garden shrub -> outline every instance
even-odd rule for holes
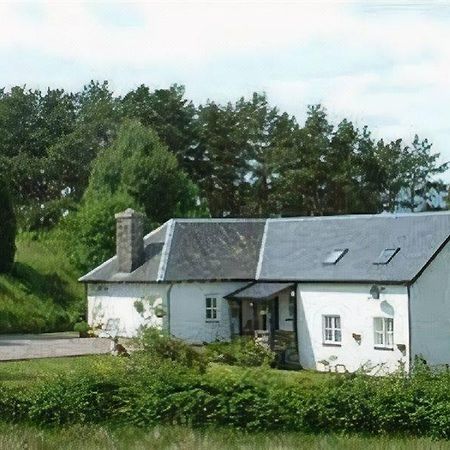
[[[390,433],[450,438],[450,373],[445,370],[416,370],[410,376],[394,375],[383,377],[371,377],[360,374],[330,376],[314,387],[282,383],[275,377],[269,377],[262,382],[248,374],[256,369],[232,373],[225,371],[221,378],[199,371],[197,366],[190,367],[182,351],[175,350],[165,337],[153,337],[145,342],[157,342],[163,350],[162,354],[170,354],[172,358],[142,351],[134,354],[124,363],[126,370],[76,378],[72,376],[59,377],[25,390],[0,388],[0,419],[6,421],[28,421],[40,424],[53,424],[103,422],[120,422],[143,426],[162,424],[188,424],[192,426],[218,425],[248,430],[273,430],[315,432],[356,432],[376,434]]]
[[[194,368],[202,372],[206,370],[207,361],[203,354],[182,340],[171,337],[166,333],[156,328],[148,327],[141,330],[138,340],[138,344],[141,349],[141,353],[148,357],[159,361],[166,359],[173,361],[190,368]]]
[[[231,342],[216,342],[205,345],[205,351],[207,358],[212,362],[216,362],[245,367],[272,366],[275,361],[275,353],[268,348],[254,341],[254,339],[247,337],[234,338]]]

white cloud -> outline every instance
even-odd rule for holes
[[[71,87],[89,78],[111,79],[115,87],[122,92],[142,82],[166,86],[173,82],[182,82],[197,102],[208,98],[231,99],[254,90],[266,90],[272,103],[302,118],[307,103],[324,102],[333,118],[349,117],[361,124],[367,123],[380,135],[409,137],[416,131],[436,142],[436,149],[450,160],[450,151],[446,147],[450,134],[447,122],[450,91],[450,6],[444,2],[423,3],[417,2],[315,2],[285,2],[243,1],[122,3],[109,10],[109,3],[90,3],[48,2],[39,4],[40,8],[28,11],[27,4],[0,3],[0,55],[15,56],[8,61],[2,60],[3,83],[52,84]],[[125,20],[110,20],[122,12],[131,16]],[[139,18],[133,27],[133,15]],[[102,9],[109,14],[106,21]]]

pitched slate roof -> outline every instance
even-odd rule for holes
[[[392,214],[281,219],[173,219],[145,237],[146,260],[143,265],[131,273],[118,273],[116,256],[112,258],[80,279],[81,281],[154,282],[232,280],[254,280],[278,282],[298,281],[325,282],[378,282],[407,283],[414,279],[450,237],[450,213],[418,213],[414,214]],[[388,248],[401,248],[387,265],[374,264],[381,252]],[[348,250],[336,264],[323,264],[329,253],[337,249]]]
[[[139,282],[213,280],[219,279],[226,280],[253,280],[255,276],[265,223],[263,219],[246,219],[242,220],[226,219],[175,219],[168,222],[155,232],[148,234],[145,239],[146,262],[132,273],[117,273],[117,257],[112,258],[80,279],[82,281],[120,281]]]
[[[388,214],[374,215],[268,220],[262,261],[258,279],[262,280],[339,281],[409,282],[416,276],[450,235],[450,213],[418,213],[416,214]],[[382,251],[388,249],[401,248],[388,264],[374,264]],[[336,249],[348,250],[336,264],[324,264],[328,254]]]
[[[111,258],[87,274],[80,278],[80,281],[84,281],[121,282],[125,281],[130,282],[135,282],[156,281],[158,276],[158,272],[160,265],[162,252],[168,229],[168,223],[165,224],[148,234],[144,239],[145,263],[130,273],[124,273],[118,272],[118,266],[117,255]]]

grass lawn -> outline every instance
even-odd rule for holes
[[[108,373],[113,374],[124,368],[126,362],[124,358],[119,358],[108,355],[93,355],[76,357],[35,359],[24,361],[0,362],[0,383],[6,386],[17,387],[23,386],[29,388],[56,376],[67,374]],[[206,375],[212,378],[221,379],[225,377],[238,379],[247,378],[261,384],[274,380],[287,386],[295,384],[300,384],[305,387],[315,387],[326,381],[332,375],[310,371],[288,371],[273,369],[257,368],[246,368],[221,364],[210,364]]]
[[[0,424],[0,449],[10,450],[35,449],[99,450],[114,449],[172,449],[195,450],[234,449],[306,449],[310,450],[369,449],[423,450],[432,449],[450,449],[450,442],[433,441],[429,439],[421,439],[330,435],[311,435],[299,433],[244,433],[229,429],[216,429],[194,430],[187,427],[171,426],[143,429],[133,427],[77,426],[58,428],[42,428],[25,425]]]
[[[0,385],[11,387],[22,387],[31,388],[52,378],[63,375],[75,374],[100,373],[111,374],[116,373],[124,364],[124,360],[119,358],[108,355],[96,355],[92,356],[87,356],[60,358],[56,358],[34,359],[26,361],[16,361],[0,362]]]

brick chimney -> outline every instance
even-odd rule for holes
[[[118,260],[118,272],[130,273],[143,264],[144,260],[143,222],[143,218],[141,214],[130,208],[115,215],[116,221],[116,249]]]

